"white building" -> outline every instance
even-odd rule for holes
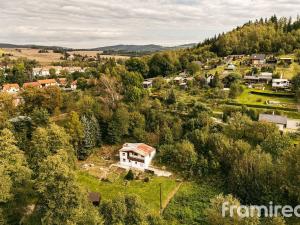
[[[291,85],[290,84],[289,80],[285,79],[273,79],[272,82],[272,88],[287,88]]]
[[[131,167],[141,170],[143,170],[148,169],[151,162],[156,153],[156,149],[150,146],[143,143],[125,143],[122,148],[119,152],[120,156],[120,164],[124,166]]]
[[[262,121],[276,124],[280,131],[291,132],[295,132],[299,130],[300,126],[300,120],[287,118],[286,116],[275,115],[271,114],[260,114],[259,117],[259,121]]]
[[[2,88],[2,92],[5,92],[11,94],[15,94],[19,92],[20,90],[20,88],[18,84],[14,83],[15,84],[4,84]]]
[[[153,84],[152,80],[147,80],[142,83],[144,88],[147,89],[152,88],[152,84]]]

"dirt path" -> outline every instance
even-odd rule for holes
[[[172,192],[171,191],[167,197],[167,198],[163,203],[162,208],[162,212],[160,213],[164,213],[163,212],[173,198],[180,188],[183,183],[184,182],[180,182]]]

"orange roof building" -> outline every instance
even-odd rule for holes
[[[20,91],[20,88],[18,84],[14,83],[12,84],[4,84],[2,88],[2,92],[6,92],[9,93],[14,94]]]
[[[156,149],[150,146],[143,143],[125,143],[119,152],[120,154],[120,164],[125,167],[131,167],[142,170],[148,169],[150,165],[152,160],[156,153]]]

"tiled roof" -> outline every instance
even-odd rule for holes
[[[27,82],[29,83],[24,83],[23,86],[23,88],[32,87],[39,87],[40,85],[40,83],[38,82]]]
[[[45,80],[38,80],[38,83],[43,84],[56,83],[56,80],[54,79],[47,79]]]
[[[12,84],[4,84],[3,87],[3,91],[7,91],[11,89],[12,88],[20,89],[18,88],[20,88],[18,84],[14,83]]]
[[[131,151],[135,152],[144,156],[150,155],[154,150],[155,152],[155,148],[152,147],[143,143],[125,143],[120,151]]]

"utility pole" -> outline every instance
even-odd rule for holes
[[[158,184],[160,185],[160,214],[161,216],[163,212],[162,205],[162,183]]]

